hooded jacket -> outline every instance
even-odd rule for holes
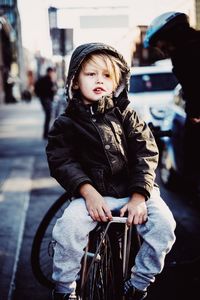
[[[92,43],[79,46],[73,53],[69,67],[67,82],[67,93],[69,103],[65,113],[59,116],[55,121],[49,133],[48,142],[46,150],[51,176],[53,176],[68,193],[69,197],[79,197],[79,186],[84,183],[89,183],[93,185],[102,196],[112,196],[117,198],[131,196],[133,192],[138,192],[148,198],[154,185],[155,171],[158,161],[158,150],[153,136],[148,126],[142,121],[138,117],[135,111],[127,107],[129,103],[127,96],[129,77],[129,68],[123,58],[116,50],[109,46],[101,43]],[[81,64],[86,56],[99,50],[110,53],[112,55],[117,57],[123,62],[125,69],[123,76],[123,80],[117,89],[113,97],[103,97],[90,105],[83,104],[79,95],[73,95],[72,90],[72,81]]]

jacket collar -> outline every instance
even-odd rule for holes
[[[126,108],[129,103],[129,100],[124,98],[123,96],[115,98],[111,96],[105,96],[91,104],[92,105],[85,105],[79,97],[77,98],[73,98],[73,101],[70,101],[68,106],[66,110],[66,112],[71,114],[76,113],[84,113],[88,111],[92,114],[97,115],[101,115],[114,108],[115,107],[117,107],[122,111]]]

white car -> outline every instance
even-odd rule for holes
[[[162,130],[167,130],[171,129],[171,124],[173,117],[173,111],[172,104],[174,100],[174,89],[177,84],[177,80],[172,72],[172,66],[169,60],[163,60],[165,61],[160,61],[150,66],[132,67],[131,72],[129,94],[130,106],[137,112],[140,117],[144,119],[148,123],[152,123],[156,127]]]

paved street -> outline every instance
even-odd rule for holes
[[[42,217],[51,204],[63,191],[54,180],[50,178],[46,161],[45,151],[46,141],[42,140],[42,129],[44,116],[39,102],[36,100],[29,104],[25,103],[13,104],[1,106],[0,115],[0,177],[1,183],[0,206],[1,215],[0,222],[1,229],[0,236],[0,299],[5,300],[14,298],[17,299],[34,299],[49,299],[49,291],[38,284],[32,274],[30,263],[30,252],[33,236]]]
[[[24,300],[28,298],[30,300],[46,300],[51,299],[50,291],[39,284],[33,276],[30,264],[30,254],[32,241],[38,225],[44,214],[50,206],[64,191],[57,183],[54,179],[50,178],[45,153],[46,141],[42,140],[43,113],[39,101],[35,100],[30,103],[21,103],[5,105],[1,105],[0,110],[0,185],[1,189],[0,198],[0,210],[1,214],[0,223],[1,228],[0,237],[0,300]],[[200,249],[200,213],[189,205],[189,197],[185,194],[178,194],[165,190],[161,185],[161,191],[164,198],[172,210],[177,222],[177,240],[171,253],[168,255],[165,268],[152,287],[151,292],[147,300],[177,300],[196,299],[200,281],[200,265],[199,261]],[[159,183],[159,172],[157,180]]]

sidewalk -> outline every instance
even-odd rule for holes
[[[43,115],[43,111],[41,110],[41,106],[38,100],[35,98],[29,103],[22,102],[11,104],[1,104],[0,108],[0,121],[1,127],[0,134],[0,138],[21,138],[19,137],[26,138],[39,138],[41,133],[44,116]]]
[[[1,105],[0,110],[0,209],[1,213],[0,224],[0,238],[1,242],[0,247],[0,300],[11,300],[15,286],[16,274],[19,262],[20,253],[22,245],[26,219],[29,208],[31,193],[34,189],[45,187],[54,186],[55,182],[49,176],[46,162],[45,151],[46,142],[42,138],[42,131],[44,116],[39,102],[35,99],[30,103],[21,103]],[[39,158],[40,162],[41,181],[34,180],[35,168]],[[35,222],[32,218],[31,223],[36,223],[36,227],[39,221]]]

